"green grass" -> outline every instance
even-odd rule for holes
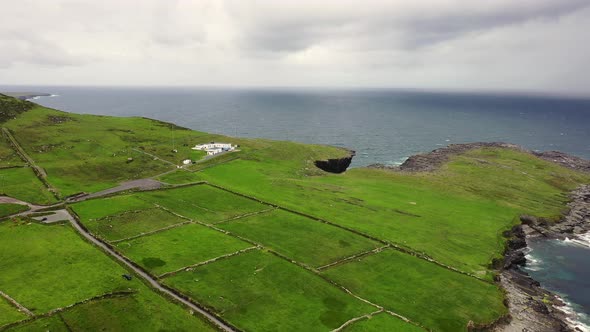
[[[154,274],[161,274],[172,271],[246,248],[252,245],[198,224],[190,224],[128,241],[117,243],[116,248],[130,258]]]
[[[144,285],[138,285],[139,292],[125,296],[96,300],[75,306],[52,316],[38,319],[32,322],[16,326],[6,331],[148,331],[215,331],[215,329],[200,318],[191,314],[188,310],[168,302],[149,290]]]
[[[6,300],[2,297],[0,297],[0,326],[27,318],[28,316],[21,312]]]
[[[184,292],[201,303],[211,307],[219,314],[244,330],[261,331],[326,331],[336,328],[349,319],[375,310],[376,309],[348,295],[344,292],[334,287],[319,277],[271,254],[257,250],[199,267],[189,272],[183,272],[165,279],[165,283]]]
[[[25,101],[2,94],[0,94],[0,124],[15,118],[24,112],[25,112],[32,108],[35,104],[28,101]]]
[[[373,169],[351,169],[344,174],[315,176],[299,162],[282,160],[271,155],[265,160],[248,160],[244,158],[199,172],[199,178],[273,203],[316,216],[355,230],[422,252],[442,262],[492,280],[489,265],[492,259],[500,255],[504,247],[502,232],[516,223],[520,214],[531,214],[551,217],[559,214],[564,207],[566,199],[563,195],[581,183],[590,183],[590,177],[517,151],[496,149],[485,149],[471,152],[464,156],[458,156],[437,172],[412,174]]]
[[[200,177],[198,173],[185,170],[186,169],[179,169],[175,171],[159,177],[158,176],[158,180],[169,184],[183,184],[196,182],[200,180]]]
[[[123,212],[119,214],[102,218],[102,219],[85,222],[83,223],[91,232],[108,241],[118,240],[127,238],[163,228],[169,226],[187,221],[167,211],[157,208],[151,208],[149,209]]]
[[[3,135],[0,139],[0,168],[20,166],[24,166],[24,162],[20,158],[16,152],[10,145],[7,139]]]
[[[98,250],[80,238],[69,225],[56,225],[50,226],[24,222],[10,222],[0,222],[0,289],[33,312],[39,314],[114,291],[134,291],[128,296],[89,302],[69,309],[61,313],[63,319],[73,331],[106,330],[112,331],[151,330],[209,331],[214,330],[199,317],[191,315],[188,309],[172,303],[152,291],[136,277],[129,282],[120,276],[124,273],[130,273]],[[53,331],[62,329],[61,319],[55,317],[45,318],[14,329],[26,331],[48,330]],[[16,321],[21,316],[13,317],[15,313],[4,310],[4,305],[0,302],[0,323],[5,320]]]
[[[105,217],[119,214],[130,211],[137,211],[154,208],[154,204],[141,199],[134,195],[118,195],[105,198],[92,199],[70,205],[83,222],[92,222]]]
[[[32,158],[48,172],[48,181],[61,191],[62,197],[83,191],[93,192],[114,186],[119,182],[153,176],[175,168],[170,164],[157,160],[143,152],[153,154],[176,165],[188,157],[196,159],[202,157],[203,153],[190,150],[195,144],[212,141],[225,141],[241,145],[239,155],[248,154],[248,158],[258,158],[260,149],[278,152],[282,150],[278,144],[298,147],[300,155],[311,155],[314,159],[325,155],[342,154],[341,150],[335,148],[304,145],[284,142],[278,143],[265,140],[259,140],[232,138],[194,131],[157,121],[143,118],[122,118],[68,113],[37,106],[14,119],[7,121],[4,125],[11,130],[18,141]],[[229,157],[220,156],[221,159],[214,158],[206,163],[216,163]],[[129,157],[134,158],[132,162],[126,162]],[[171,152],[177,148],[178,153]]]
[[[269,207],[248,199],[205,185],[193,185],[173,189],[153,191],[140,193],[138,197],[150,202],[163,206],[183,216],[207,223],[213,223],[225,220],[237,216],[262,210],[270,208]]]
[[[120,277],[126,271],[79,237],[69,225],[46,226],[35,223],[4,221],[0,225],[0,284],[3,291],[27,308],[37,314],[68,305],[108,292],[129,287],[130,283]]]
[[[279,209],[274,211],[228,222],[219,224],[218,227],[252,240],[271,248],[282,254],[295,260],[316,267],[321,266],[355,254],[377,248],[380,244],[350,232],[291,213]]]
[[[468,323],[471,320],[477,323],[490,323],[501,315],[505,314],[507,310],[503,304],[503,293],[495,286],[443,268],[421,259],[389,249],[378,254],[366,256],[358,261],[334,267],[324,271],[325,275],[334,280],[356,294],[436,331],[465,331]]]
[[[172,304],[145,288],[145,291],[129,296],[99,300],[75,307],[61,314],[64,320],[73,331],[215,331],[215,329],[198,317],[191,315],[188,310]]]
[[[54,197],[35,175],[32,169],[27,167],[21,168],[14,168],[0,169],[0,195],[6,195],[24,201],[36,204],[48,204],[56,202]]]
[[[50,317],[37,319],[31,322],[13,327],[6,330],[6,331],[17,332],[44,331],[55,332],[69,332],[67,328],[59,316],[60,315],[55,315]]]
[[[522,152],[504,149],[479,149],[454,157],[437,171],[428,173],[409,173],[363,168],[352,169],[342,174],[327,174],[314,166],[315,160],[342,157],[348,152],[331,147],[264,140],[231,138],[188,130],[160,122],[137,118],[120,118],[71,114],[38,107],[12,118],[28,105],[11,102],[18,112],[6,118],[5,124],[38,165],[47,170],[49,182],[61,191],[62,196],[82,191],[97,191],[127,180],[156,176],[175,168],[144,153],[150,153],[176,164],[185,158],[198,159],[200,155],[189,149],[196,144],[211,141],[225,141],[240,145],[240,152],[224,155],[190,166],[195,172],[176,170],[160,177],[161,181],[177,184],[205,181],[291,209],[322,218],[342,226],[425,254],[441,262],[491,281],[495,272],[489,263],[502,254],[506,240],[501,234],[516,223],[522,213],[555,219],[565,207],[566,193],[583,183],[590,183],[590,175],[572,171]],[[317,266],[373,246],[352,233],[320,223],[278,212],[223,222],[237,216],[267,209],[266,205],[205,185],[200,185],[92,200],[73,205],[83,222],[107,238],[143,232],[168,223],[168,219],[150,215],[153,210],[121,215],[99,227],[98,219],[128,211],[153,209],[156,204],[190,218],[217,225],[261,243],[295,260]],[[408,256],[395,257],[395,252],[387,251],[327,270],[326,274],[345,283],[366,296],[437,330],[462,329],[467,319],[484,322],[497,318],[505,311],[499,304],[503,296],[495,287],[424,262]],[[286,272],[297,267],[267,254],[247,253],[170,277],[242,328],[256,329],[258,321],[267,329],[303,330],[332,328],[353,317],[372,311],[339,316],[322,326],[321,310],[315,310],[315,317],[305,308],[303,280],[319,278],[299,268],[292,274],[308,276],[291,284]],[[130,241],[125,248],[134,259],[157,274],[237,250],[238,244],[225,244],[233,238],[191,225]],[[0,170],[0,190],[26,201],[49,202],[54,200],[28,168]],[[243,273],[251,265],[268,265],[272,273],[260,280]],[[25,259],[20,274],[37,273],[37,265]],[[384,316],[380,314],[365,323],[379,327]],[[0,158],[12,153],[0,145]],[[198,282],[191,277],[196,272],[207,284]],[[240,281],[245,287],[225,287]],[[391,296],[392,291],[407,297]],[[313,298],[311,308],[319,308]],[[54,257],[48,261],[60,266]],[[284,317],[296,317],[285,322]]]
[[[29,210],[29,207],[25,205],[17,204],[6,203],[4,204],[0,204],[0,218],[3,217],[11,215],[17,213]]]
[[[343,331],[348,332],[381,332],[385,331],[406,332],[424,332],[424,329],[403,321],[398,318],[386,313],[380,313],[368,319],[364,319],[346,327]]]

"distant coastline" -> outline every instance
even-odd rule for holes
[[[22,100],[27,100],[36,99],[39,97],[49,97],[54,96],[53,94],[41,92],[1,92],[5,95],[13,97]]]

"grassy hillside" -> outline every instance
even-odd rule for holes
[[[154,177],[169,185],[185,186],[142,192],[127,192],[69,205],[89,231],[166,284],[241,329],[256,331],[327,331],[346,325],[344,330],[415,330],[453,331],[466,330],[468,322],[489,323],[506,314],[503,292],[493,281],[492,259],[502,256],[506,239],[501,234],[518,222],[519,215],[526,214],[555,218],[564,210],[567,192],[590,180],[590,176],[564,168],[521,151],[497,148],[482,148],[455,156],[435,172],[411,173],[365,168],[352,169],[342,174],[325,173],[314,166],[314,161],[347,156],[348,152],[339,148],[257,139],[243,139],[207,134],[143,118],[119,118],[66,113],[37,106],[4,123],[25,152],[48,174],[46,179],[63,197],[80,192],[96,192],[129,180]],[[9,292],[41,311],[119,288],[124,279],[101,281],[104,273],[123,269],[81,243],[68,226],[15,226],[0,222],[0,234],[10,243],[27,236],[32,251],[11,251],[2,268]],[[146,322],[129,318],[120,307],[149,314],[158,307],[146,304],[144,297],[167,304],[176,324],[198,324],[179,307],[145,288],[137,295],[77,306],[61,316],[74,331],[97,327],[93,315],[108,317],[111,330],[142,329]],[[12,186],[3,186],[5,194],[29,201],[48,203],[55,200],[29,168],[0,169],[0,178],[11,179]],[[186,168],[176,168],[184,158],[201,159],[189,147],[208,141],[223,141],[241,145],[238,151],[200,162]],[[66,274],[57,284],[77,279],[82,271],[95,281],[51,299],[42,296],[47,282]],[[45,265],[28,264],[29,254],[43,255],[42,248],[51,254],[46,263],[64,268],[50,269]],[[22,290],[16,281],[28,274],[42,275],[49,274]],[[162,316],[149,316],[155,327],[168,321]],[[0,315],[4,321],[18,320],[18,312]],[[50,317],[29,324],[61,324]],[[52,230],[32,234],[40,229]]]
[[[19,100],[19,99],[4,95],[0,93],[0,123],[3,123],[7,121],[15,118],[19,115],[29,110],[35,106],[35,104],[28,101]]]

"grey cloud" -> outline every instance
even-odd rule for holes
[[[32,64],[52,67],[73,66],[80,66],[96,60],[94,56],[72,54],[55,43],[44,38],[33,34],[26,34],[21,32],[9,31],[3,31],[0,35],[0,50],[11,50],[8,52],[4,51],[0,53],[0,66],[6,68],[18,63]]]
[[[197,10],[206,10],[206,8],[198,8],[191,7],[185,2],[176,1],[164,1],[157,3],[153,11],[152,26],[152,32],[151,37],[152,41],[163,46],[183,46],[201,43],[205,41],[206,35],[202,25],[191,16],[192,11]]]
[[[402,3],[376,6],[376,11],[336,10],[335,6],[325,6],[322,13],[315,15],[305,11],[282,12],[279,8],[273,8],[261,14],[254,14],[237,12],[236,20],[241,31],[240,45],[246,50],[252,52],[267,52],[286,53],[299,51],[324,42],[352,39],[359,41],[366,47],[370,49],[414,48],[427,46],[479,31],[523,23],[540,19],[554,19],[590,6],[590,2],[586,0],[563,0],[559,1],[538,0],[534,1],[490,2],[452,2],[445,6],[429,6],[427,2],[421,1],[424,5],[410,8]]]

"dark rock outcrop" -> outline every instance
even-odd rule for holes
[[[315,166],[327,172],[336,173],[342,173],[347,170],[351,163],[352,159],[355,155],[355,151],[350,151],[350,155],[346,157],[325,160],[321,160],[315,161]]]
[[[554,162],[571,169],[587,172],[590,172],[590,160],[587,160],[558,151],[546,151],[544,152],[531,152],[536,156],[542,159]]]
[[[368,166],[372,168],[398,170],[412,172],[423,172],[434,171],[450,159],[451,156],[461,154],[473,149],[486,148],[504,148],[511,149],[531,154],[539,158],[556,163],[562,166],[579,171],[590,172],[590,161],[561,152],[555,151],[539,152],[528,150],[518,145],[501,142],[476,142],[474,143],[454,144],[425,153],[416,155],[409,157],[401,166],[390,166],[378,164]]]
[[[499,142],[474,142],[476,143],[452,144],[446,147],[434,150],[428,153],[415,155],[407,159],[403,164],[399,166],[399,169],[403,171],[433,171],[449,160],[450,156],[464,153],[470,150],[487,147],[495,147],[515,149],[524,151],[524,149],[514,144]]]

